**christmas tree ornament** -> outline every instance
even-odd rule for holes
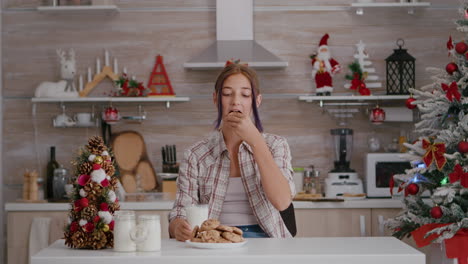
[[[468,45],[463,41],[460,42],[455,45],[455,49],[457,53],[462,55],[466,53],[468,50]]]
[[[386,87],[387,95],[398,95],[409,94],[409,89],[415,87],[415,58],[408,53],[406,49],[401,49],[404,45],[404,39],[398,39],[396,43],[399,48],[394,50],[393,54],[386,58],[386,81],[387,79]]]
[[[460,183],[464,188],[468,188],[468,172],[465,172],[460,164],[456,164],[458,165],[455,165],[453,172],[449,174],[449,179],[450,183],[454,183],[460,181]]]
[[[312,68],[312,78],[315,79],[316,87],[316,94],[320,96],[321,95],[331,95],[332,90],[333,92],[332,76],[340,71],[341,67],[337,61],[332,58],[329,49],[328,44],[329,34],[324,34],[319,43],[318,49],[316,54],[310,56],[311,60]]]
[[[102,164],[104,160],[103,159],[101,156],[96,156],[93,161],[95,164]]]
[[[423,160],[426,166],[427,167],[428,167],[435,161],[437,167],[440,171],[443,168],[446,163],[446,159],[444,155],[446,150],[445,145],[444,143],[432,143],[429,141],[423,138],[422,142],[422,146],[425,151],[426,149],[426,152],[423,157]]]
[[[460,101],[461,97],[461,95],[458,90],[458,86],[456,82],[453,82],[449,85],[442,83],[441,85],[442,89],[446,92],[446,96],[449,101],[452,102],[454,98],[458,101]]]
[[[417,107],[417,106],[412,104],[412,102],[416,101],[416,100],[411,93],[410,96],[406,101],[405,104],[408,109],[413,109]]]
[[[381,124],[384,122],[385,118],[385,111],[377,105],[374,109],[371,110],[369,118],[372,123],[375,124]]]
[[[464,154],[468,153],[468,144],[467,140],[463,140],[465,141],[460,141],[458,144],[457,148],[460,153]]]
[[[442,209],[438,206],[436,206],[431,208],[430,213],[433,218],[438,219],[442,217],[443,215]]]
[[[85,174],[80,174],[76,175],[75,194],[81,194],[77,198],[71,202],[72,207],[70,210],[70,224],[66,226],[64,235],[65,239],[65,244],[69,247],[83,249],[101,249],[113,247],[113,226],[111,227],[115,211],[120,209],[118,201],[115,197],[110,197],[115,199],[109,199],[109,194],[115,195],[114,191],[117,187],[117,183],[113,174],[107,175],[99,164],[92,164],[88,159],[91,153],[97,156],[93,160],[97,159],[99,154],[107,150],[101,137],[93,137],[88,140],[88,145],[81,151],[78,164],[76,164],[78,174],[84,167],[89,171]],[[98,210],[104,202],[108,206],[105,212]],[[106,186],[102,186],[98,183],[105,179],[107,182]],[[96,178],[103,178],[99,181],[95,182]],[[111,181],[106,178],[110,176]],[[111,162],[108,166],[112,166]]]
[[[452,62],[448,64],[447,63],[446,69],[447,73],[449,73],[451,75],[456,71],[458,70],[458,65]]]
[[[419,185],[414,183],[409,184],[407,187],[406,186],[408,194],[412,195],[416,195],[419,191]]]

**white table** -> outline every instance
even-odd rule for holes
[[[64,240],[58,240],[49,247],[32,256],[32,264],[80,264],[84,263],[89,264],[176,264],[180,263],[225,264],[231,263],[235,264],[244,263],[267,264],[276,263],[280,264],[295,263],[334,264],[424,264],[425,260],[425,255],[393,237],[354,237],[338,238],[299,238],[285,239],[263,238],[251,238],[243,247],[234,249],[202,249],[192,248],[182,242],[167,239],[162,241],[162,248],[161,252],[147,253],[140,252],[126,253],[115,252],[111,249],[101,250],[84,250],[70,249],[64,245]]]

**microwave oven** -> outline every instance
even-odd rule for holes
[[[400,174],[404,173],[406,169],[412,168],[411,163],[403,158],[399,157],[402,153],[367,153],[365,160],[365,184],[367,197],[391,197],[389,186],[391,177],[396,174]],[[398,186],[395,186],[393,190],[393,195],[402,195],[404,192],[398,193]]]

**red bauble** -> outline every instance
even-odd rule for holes
[[[459,142],[458,146],[458,150],[459,152],[464,154],[467,153],[468,153],[468,142],[466,141],[463,141]]]
[[[436,206],[431,209],[430,213],[433,218],[438,219],[442,217],[443,215],[442,209],[438,206]]]
[[[97,170],[101,169],[101,165],[99,164],[93,164],[93,170]]]
[[[88,199],[86,198],[81,198],[79,201],[79,206],[83,208],[88,207],[89,203]]]
[[[70,225],[70,231],[73,233],[77,231],[79,226],[77,222],[72,222]]]
[[[412,183],[410,184],[406,187],[407,189],[408,194],[415,195],[419,192],[419,186],[417,185],[418,184]]]
[[[468,51],[468,45],[462,41],[462,42],[457,43],[455,47],[456,52],[459,54],[465,54],[466,51]]]
[[[457,64],[456,64],[452,62],[448,64],[447,64],[446,68],[447,74],[448,72],[451,76],[456,70],[457,72],[458,68]]]
[[[375,124],[381,124],[384,122],[385,118],[385,111],[381,108],[378,106],[375,107],[375,108],[371,110],[370,117],[370,121]]]
[[[93,231],[95,227],[95,225],[93,223],[89,222],[88,223],[84,225],[84,227],[85,231],[89,233]]]
[[[407,99],[405,103],[407,108],[409,109],[413,109],[417,107],[416,105],[410,104],[415,101],[416,101],[416,99],[412,97],[411,97]]]

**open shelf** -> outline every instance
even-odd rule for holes
[[[408,12],[408,14],[414,14],[414,9],[417,8],[421,8],[430,7],[432,3],[428,2],[406,2],[402,3],[398,2],[380,2],[376,3],[351,3],[351,7],[355,9],[357,15],[363,15],[364,13],[364,9],[367,8],[406,8]]]
[[[34,103],[39,103],[72,102],[179,102],[190,101],[189,97],[162,96],[161,96],[156,97],[88,97],[66,98],[39,98],[35,97],[30,100]]]
[[[37,103],[75,103],[80,102],[84,103],[89,102],[89,103],[98,102],[109,102],[107,103],[116,102],[127,102],[140,103],[161,102],[165,102],[168,109],[171,102],[184,102],[191,101],[189,97],[164,96],[158,96],[156,97],[87,97],[65,98],[40,98],[34,97],[30,100],[34,105]]]
[[[77,5],[75,6],[41,6],[37,7],[37,10],[42,13],[46,14],[77,13],[112,13],[120,11],[116,5]]]
[[[299,96],[299,100],[302,101],[310,102],[317,101],[377,101],[382,100],[380,101],[391,100],[405,100],[409,98],[409,95],[373,95],[365,96],[345,95],[323,96],[305,95],[303,96]]]

